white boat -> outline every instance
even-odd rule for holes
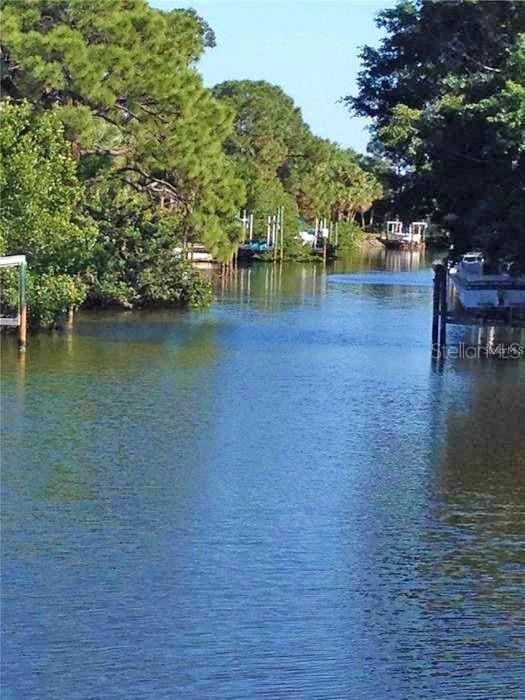
[[[316,243],[317,239],[317,235],[308,231],[304,230],[299,232],[297,238],[303,246],[307,246],[314,247]]]
[[[513,274],[512,265],[501,264],[498,272],[494,274],[484,274],[485,262],[483,253],[476,251],[464,254],[458,264],[450,270],[450,277],[457,292],[460,303],[467,310],[479,311],[525,309],[525,276]]]
[[[186,256],[189,261],[193,263],[211,263],[215,261],[212,255],[206,247],[199,243],[193,243],[188,246],[186,250]],[[175,257],[183,259],[184,255],[184,249],[180,246],[176,246],[173,250]]]
[[[212,262],[214,259],[212,255],[205,246],[196,243],[189,249],[189,257],[191,261],[196,262]]]

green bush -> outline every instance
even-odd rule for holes
[[[31,325],[48,328],[59,323],[71,307],[78,308],[85,300],[87,288],[81,281],[65,274],[45,273],[40,275],[28,274],[27,285],[27,302],[29,310],[29,321]]]
[[[352,222],[338,222],[338,253],[343,254],[346,252],[350,252],[356,248],[363,239],[363,231],[359,225],[355,222],[351,221]]]
[[[189,262],[172,258],[167,260],[163,260],[159,265],[146,268],[139,276],[138,282],[139,286],[139,293],[142,305],[166,305],[183,306],[193,308],[202,308],[208,306],[213,300],[213,291],[211,283],[200,274]]]
[[[138,294],[134,288],[128,282],[116,276],[113,272],[103,271],[98,277],[93,289],[90,290],[89,301],[91,305],[104,306],[111,306],[115,305],[130,309],[140,301]]]
[[[26,301],[28,309],[28,319],[31,326],[36,327],[50,328],[59,324],[70,308],[78,308],[85,300],[87,289],[85,285],[78,279],[62,273],[46,273],[36,274],[28,271],[26,287]],[[18,308],[18,272],[13,269],[2,270],[0,300],[3,315],[16,315]]]

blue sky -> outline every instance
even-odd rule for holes
[[[337,103],[339,98],[355,91],[357,74],[359,69],[359,47],[365,44],[377,44],[380,34],[374,24],[374,17],[378,10],[395,5],[394,0],[202,0],[193,2],[184,0],[150,0],[151,5],[165,9],[177,7],[193,7],[210,25],[216,34],[217,46],[208,50],[198,65],[207,85],[212,86],[225,80],[240,79],[264,80],[280,85],[295,101],[302,111],[304,119],[318,135],[336,141],[343,146],[365,151],[368,137],[365,120],[350,117],[344,105]]]

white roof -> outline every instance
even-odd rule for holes
[[[26,263],[26,255],[15,255],[13,256],[6,256],[0,257],[0,267],[17,266]]]

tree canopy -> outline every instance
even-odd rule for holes
[[[29,265],[29,300],[31,304],[33,321],[46,325],[52,322],[55,315],[63,313],[71,306],[78,306],[85,299],[86,289],[82,274],[90,260],[96,243],[97,231],[93,221],[83,213],[80,205],[84,192],[76,173],[76,166],[62,132],[62,125],[54,112],[35,114],[27,102],[18,106],[4,103],[0,110],[0,254],[26,254]],[[8,284],[6,302],[14,291]]]
[[[242,183],[235,178],[222,151],[222,143],[232,128],[230,114],[204,87],[201,78],[192,65],[211,38],[208,28],[194,13],[180,10],[165,12],[151,8],[142,0],[71,0],[49,1],[7,0],[3,3],[2,80],[4,94],[16,99],[27,98],[40,109],[53,109],[64,123],[66,136],[72,143],[83,172],[94,180],[118,178],[121,184],[142,194],[146,203],[171,215],[178,231],[185,239],[200,238],[218,255],[229,256],[238,231],[235,227],[237,210],[242,198]]]
[[[353,112],[372,119],[372,150],[389,161],[398,205],[432,215],[435,221],[450,229],[459,250],[478,245],[490,253],[525,258],[525,236],[522,229],[525,211],[525,7],[522,2],[504,1],[485,2],[452,0],[438,3],[421,0],[406,0],[378,15],[377,24],[387,33],[378,48],[365,47],[362,53],[363,67],[358,80],[359,93],[345,99]]]
[[[358,211],[366,211],[381,194],[381,188],[376,178],[362,167],[356,154],[337,145],[313,135],[293,100],[278,87],[265,81],[227,81],[214,88],[214,94],[234,111],[234,132],[225,141],[225,151],[235,165],[236,171],[246,184],[248,208],[264,212],[284,205],[291,221],[286,230],[297,231],[297,212],[307,221],[312,221],[317,217],[327,217],[336,220],[352,220]]]
[[[206,47],[215,45],[213,30],[192,10],[159,10],[140,0],[3,0],[1,11],[0,74],[3,116],[6,130],[2,144],[7,161],[1,188],[7,205],[1,210],[4,252],[28,252],[32,272],[40,276],[67,275],[64,285],[76,284],[75,306],[86,296],[92,303],[115,303],[130,306],[143,303],[200,303],[209,299],[210,291],[180,258],[192,242],[202,242],[219,261],[228,262],[244,234],[239,219],[240,207],[253,210],[259,232],[264,229],[267,215],[284,210],[285,232],[293,239],[301,216],[308,220],[318,216],[350,219],[370,206],[379,191],[377,182],[353,153],[314,136],[291,99],[278,87],[264,82],[238,81],[223,83],[212,90],[205,87],[195,65]],[[65,302],[53,305],[52,316]]]

